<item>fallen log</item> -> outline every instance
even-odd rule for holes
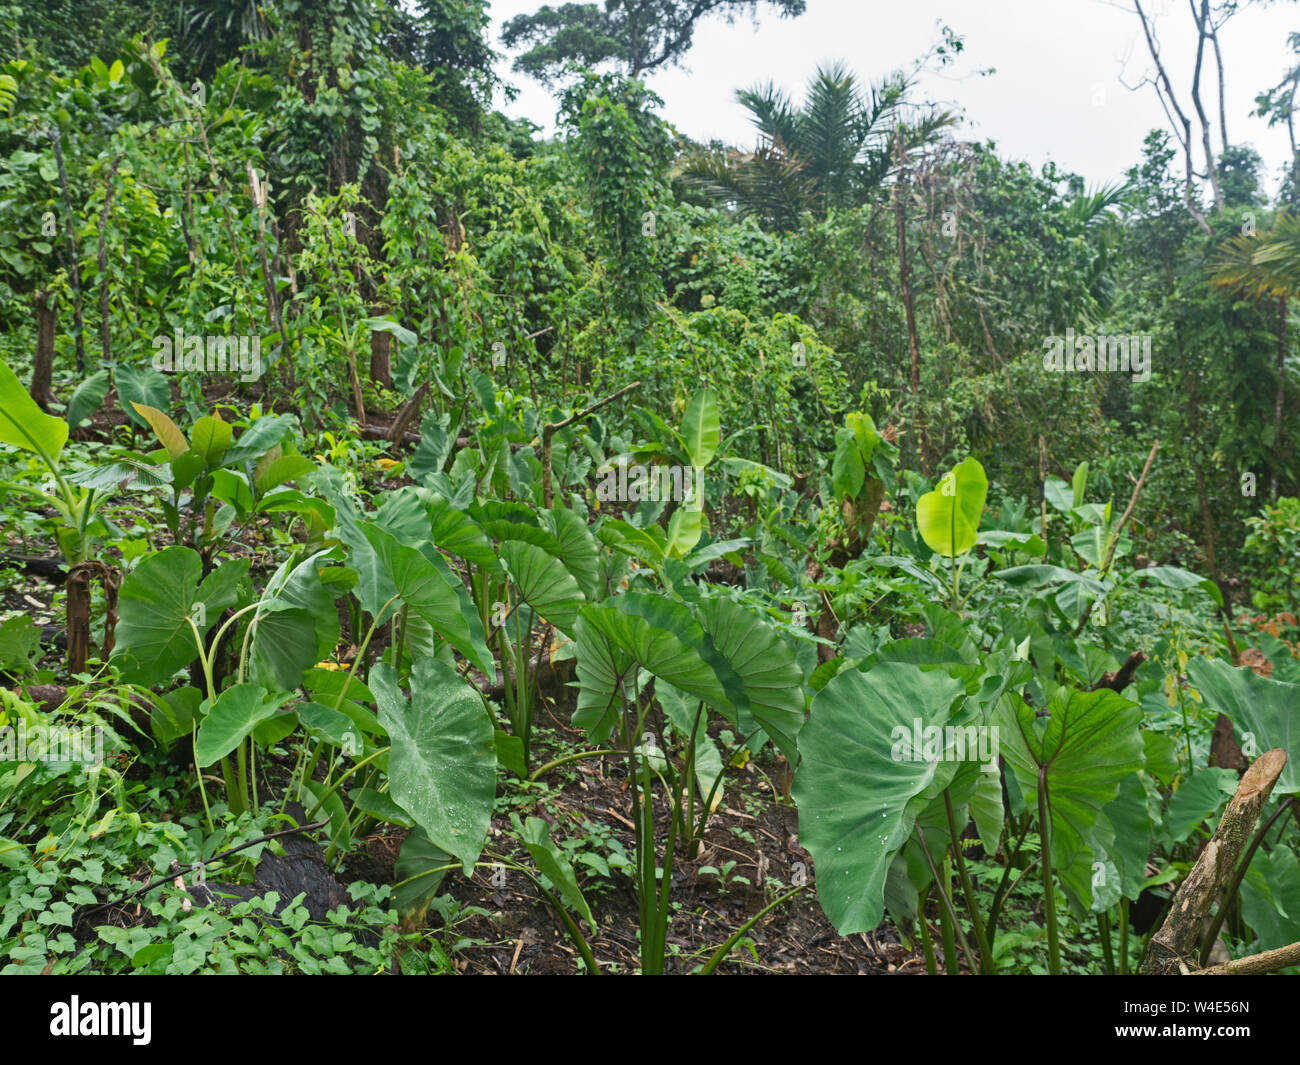
[[[1263,753],[1247,770],[1211,838],[1176,893],[1165,921],[1150,943],[1140,971],[1144,974],[1191,974],[1196,968],[1197,948],[1206,934],[1212,908],[1233,876],[1242,853],[1249,842],[1256,822],[1287,762],[1286,750],[1276,748]],[[1283,962],[1279,968],[1294,962]],[[1241,959],[1236,964],[1252,960]]]

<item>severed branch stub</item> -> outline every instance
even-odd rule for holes
[[[551,466],[552,438],[555,433],[582,419],[638,387],[640,382],[636,381],[603,398],[560,422],[543,424],[540,435],[542,450],[541,458],[543,485],[543,505],[549,510],[553,505],[552,470]]]
[[[1194,958],[1213,906],[1232,877],[1243,851],[1250,841],[1256,822],[1287,760],[1286,750],[1275,748],[1262,754],[1245,773],[1218,826],[1191,871],[1178,889],[1165,922],[1152,939],[1141,968],[1143,974],[1190,974],[1195,971]],[[1284,955],[1276,968],[1295,963],[1286,959],[1291,948],[1283,948],[1204,971],[1221,973],[1266,971],[1248,966],[1267,963],[1268,955]]]

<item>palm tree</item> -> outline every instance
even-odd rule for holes
[[[684,184],[718,203],[725,204],[771,228],[795,228],[806,211],[822,218],[832,210],[859,204],[881,184],[897,163],[894,139],[911,82],[897,75],[865,90],[842,62],[819,68],[809,83],[802,107],[796,107],[790,97],[771,83],[737,91],[737,100],[749,111],[760,138],[753,153],[730,152],[717,147],[695,149],[682,158],[677,171]],[[908,147],[930,140],[938,129],[953,123],[952,115],[932,110],[906,126]]]

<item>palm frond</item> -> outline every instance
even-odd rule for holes
[[[1233,289],[1253,298],[1291,298],[1300,293],[1300,216],[1284,209],[1278,213],[1269,229],[1250,236],[1240,235],[1231,239],[1221,246],[1211,269],[1211,282],[1218,287]]]

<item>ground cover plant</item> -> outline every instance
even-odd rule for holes
[[[690,143],[638,75],[678,60],[691,41],[690,4],[664,4],[648,37],[618,5],[596,15],[608,45],[561,32],[576,5],[509,24],[525,70],[555,87],[554,137],[492,109],[497,82],[480,2],[169,5],[98,0],[77,16],[0,5],[0,323],[0,970],[7,974],[908,973],[1105,974],[1300,970],[1300,513],[1290,298],[1295,285],[1299,151],[1275,204],[1259,193],[1259,157],[1230,143],[1186,174],[1168,133],[1152,133],[1123,185],[1098,189],[955,138],[954,115],[921,96],[916,73],[952,63],[963,41],[946,28],[929,54],[872,85],[828,62],[796,102],[769,85],[740,90],[761,134],[759,147]],[[1261,112],[1292,122],[1297,66],[1259,96]]]

